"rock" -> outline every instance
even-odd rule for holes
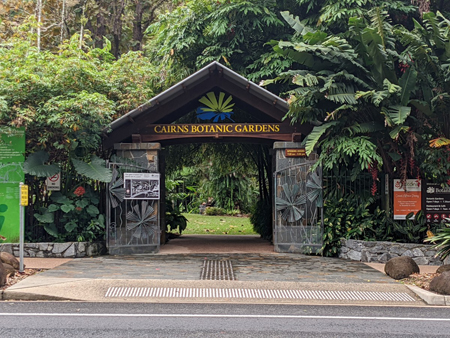
[[[16,269],[10,265],[6,263],[2,263],[5,270],[6,270],[6,274],[7,276],[12,275],[14,275],[16,271]]]
[[[450,264],[450,255],[445,258],[443,263],[446,265]]]
[[[378,257],[377,261],[382,263],[386,263],[387,262],[392,258],[390,254],[388,253],[383,253],[382,255]]]
[[[413,251],[407,250],[401,255],[403,256],[412,257],[414,256],[412,252]]]
[[[6,284],[6,280],[7,274],[6,270],[3,265],[4,264],[0,264],[0,287],[5,285]]]
[[[19,268],[19,262],[16,257],[15,258],[12,254],[5,252],[1,252],[0,255],[0,261],[7,264],[11,265],[14,269],[18,270]]]
[[[450,271],[444,271],[444,272],[437,276],[430,282],[430,287],[429,285],[430,291],[445,295],[450,295]]]
[[[348,258],[355,261],[361,261],[361,252],[359,252],[354,250],[350,250],[347,254]]]
[[[67,250],[63,253],[63,257],[67,258],[70,257],[75,257],[75,247],[74,243],[72,243]]]
[[[409,277],[411,274],[420,272],[419,266],[417,264],[411,257],[407,256],[402,256],[400,257],[396,257],[391,259],[386,263],[385,268],[385,273],[392,278],[397,280]]]
[[[54,243],[53,252],[55,254],[61,254],[65,251],[70,247],[72,243],[68,242],[70,243]]]
[[[424,254],[420,249],[416,248],[412,250],[413,256],[416,257],[423,257],[424,255]]]
[[[441,274],[442,273],[446,271],[450,271],[450,264],[445,264],[447,265],[443,265],[438,268],[436,272],[437,273]]]
[[[427,265],[429,264],[429,260],[427,258],[423,257],[414,257],[413,260],[419,265]]]

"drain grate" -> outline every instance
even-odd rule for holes
[[[232,265],[230,260],[213,260],[205,259],[201,271],[200,276],[200,280],[235,280],[235,278]]]
[[[311,300],[336,300],[359,301],[380,301],[403,302],[415,302],[416,300],[408,294],[403,292],[383,292],[361,291],[326,291],[304,290],[285,290],[263,289],[222,288],[160,288],[138,287],[110,287],[105,294],[105,298],[117,298],[121,297],[142,298],[214,298],[237,299],[288,299]]]

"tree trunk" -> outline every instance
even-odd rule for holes
[[[42,0],[37,0],[36,13],[37,11],[37,20],[38,24],[37,31],[37,48],[40,52],[41,48],[41,29],[42,11]]]
[[[142,50],[142,42],[143,38],[142,21],[143,11],[144,9],[140,0],[135,0],[135,13],[133,23],[133,42],[132,49],[135,51]]]
[[[124,10],[125,5],[125,1],[123,0],[117,0],[113,5],[113,41],[112,52],[115,57],[118,58],[120,53],[120,45],[122,33],[122,17]]]

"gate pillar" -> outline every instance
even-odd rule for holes
[[[110,253],[119,255],[130,254],[155,253],[159,251],[160,243],[161,203],[164,199],[164,190],[161,186],[160,173],[160,157],[161,145],[157,143],[121,143],[113,145],[117,156],[108,163],[113,172],[113,178],[107,189],[107,238],[106,242]]]
[[[323,229],[323,222],[322,176],[320,167],[311,171],[319,156],[314,152],[307,156],[304,148],[300,142],[275,142],[273,147],[275,152],[274,192],[273,207],[273,231],[274,251],[279,252],[295,252],[309,254],[316,254],[321,253]]]

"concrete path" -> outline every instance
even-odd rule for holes
[[[3,292],[3,300],[62,300],[112,302],[214,302],[250,303],[394,305],[423,306],[424,302],[410,289],[382,273],[383,265],[370,265],[358,262],[323,257],[275,253],[271,244],[255,236],[184,235],[161,247],[161,253],[154,255],[114,256],[68,259],[55,259],[27,258],[24,263],[29,267],[50,269],[29,277]]]

